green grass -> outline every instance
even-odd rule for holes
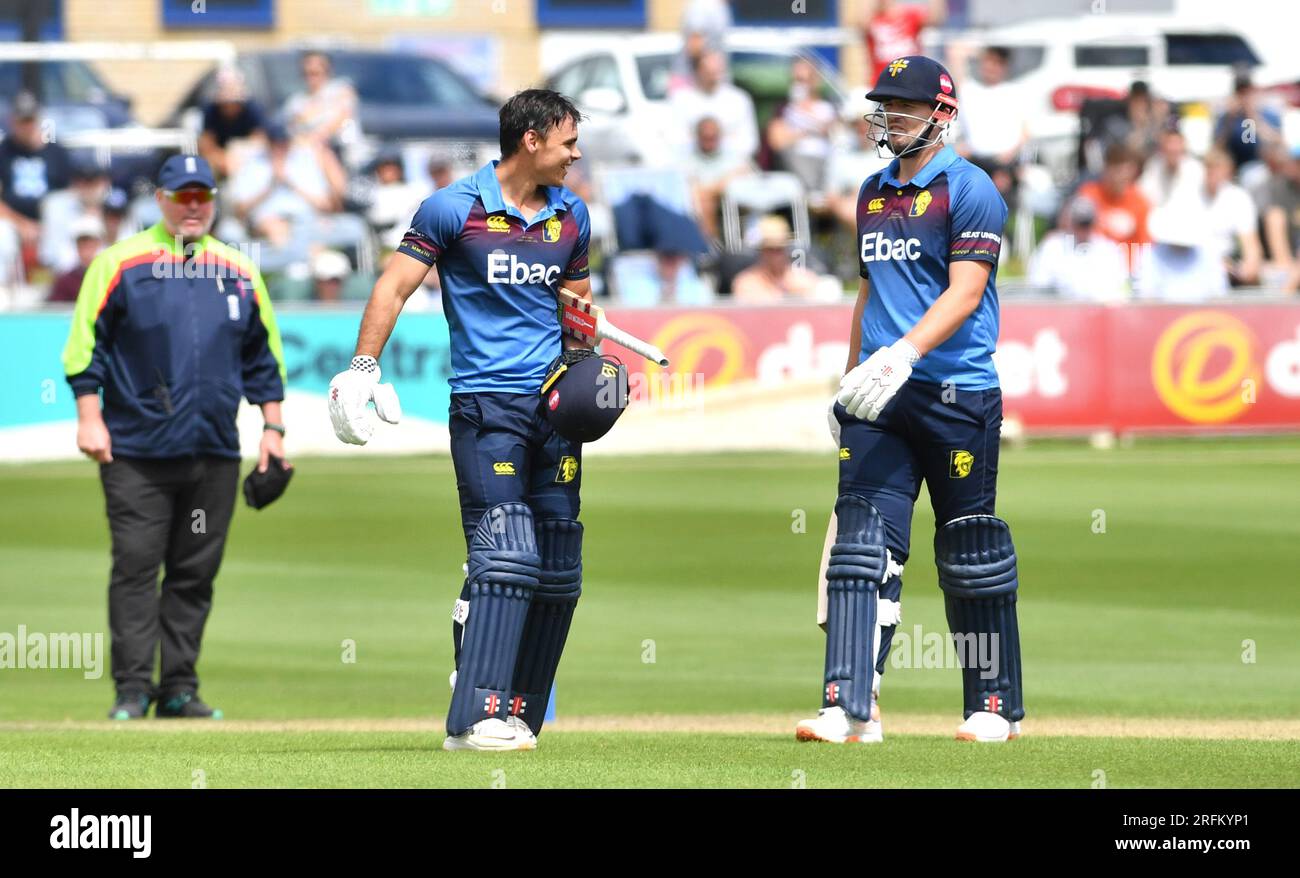
[[[800,745],[785,736],[689,735],[678,733],[555,733],[542,736],[544,749],[529,753],[449,753],[436,749],[437,740],[420,733],[259,733],[138,732],[125,730],[10,733],[0,737],[0,782],[7,786],[44,786],[54,778],[71,787],[190,787],[200,783],[210,788],[279,787],[661,787],[844,788],[989,786],[1070,788],[1292,786],[1300,775],[1300,749],[1288,742],[1131,739],[1025,738],[1008,747],[984,747],[928,736],[897,736],[880,745],[847,748],[824,745]]]
[[[1112,717],[1300,720],[1300,605],[1295,592],[1300,560],[1300,438],[1159,442],[1100,453],[1072,443],[1042,443],[1003,452],[998,513],[1010,521],[1021,559],[1020,615],[1029,717]],[[795,713],[816,709],[823,641],[814,624],[814,577],[836,484],[830,455],[734,455],[589,460],[584,473],[585,590],[557,685],[560,715]],[[450,617],[463,559],[454,481],[447,457],[303,459],[287,498],[260,514],[241,506],[230,538],[200,665],[204,696],[234,719],[434,717],[446,710]],[[798,748],[784,738],[556,733],[537,754],[511,754],[510,784],[789,786],[789,772],[804,766],[812,786],[832,783],[813,769],[857,765],[847,783],[1089,786],[1093,769],[1116,766],[1112,785],[1300,783],[1296,742],[1023,739],[1011,755],[943,756],[952,743],[918,736],[892,738],[887,776],[873,761]],[[220,767],[221,785],[479,785],[478,758],[460,762],[429,750],[438,741],[410,733],[149,733],[0,731],[0,784],[189,785],[160,764]],[[99,482],[88,463],[0,466],[0,633],[105,631],[108,537]],[[101,720],[112,698],[107,668],[99,681],[74,670],[0,670],[0,721]],[[946,632],[930,547],[933,521],[922,492],[905,580],[903,632]],[[897,667],[885,676],[886,708],[905,713],[960,714],[958,670]],[[616,766],[588,765],[592,751],[618,757]],[[344,640],[355,641],[356,663],[342,661]]]

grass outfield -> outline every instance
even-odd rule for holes
[[[0,781],[9,786],[44,786],[54,780],[71,787],[313,787],[363,788],[424,787],[745,787],[749,788],[998,787],[1264,787],[1293,785],[1300,774],[1300,751],[1293,742],[1135,739],[1023,738],[1010,747],[963,745],[943,737],[904,735],[870,747],[795,744],[791,736],[624,732],[608,733],[544,733],[540,750],[530,753],[449,753],[431,747],[439,740],[430,734],[407,732],[173,732],[118,729],[110,731],[51,731],[0,734]]]
[[[1300,567],[1300,439],[1150,442],[1105,453],[1054,442],[1003,452],[999,513],[1010,521],[1021,558],[1020,614],[1026,679],[1027,737],[996,754],[959,746],[925,726],[903,734],[911,717],[960,717],[960,674],[955,668],[893,667],[885,677],[886,758],[794,744],[783,723],[818,706],[823,641],[814,624],[814,577],[834,491],[835,462],[824,455],[727,455],[591,460],[583,478],[586,582],[556,692],[561,723],[534,754],[441,754],[435,727],[446,706],[451,604],[459,587],[463,552],[449,458],[303,459],[286,500],[260,514],[241,506],[230,539],[200,665],[204,696],[234,721],[411,720],[419,730],[239,729],[103,728],[112,685],[76,670],[0,669],[0,785],[190,786],[192,770],[203,769],[211,786],[483,786],[503,767],[507,785],[789,786],[802,770],[808,785],[982,785],[1089,786],[1100,768],[1111,786],[1300,785],[1300,600],[1295,599]],[[0,466],[0,632],[104,632],[108,542],[101,490],[89,463]],[[927,663],[923,646],[946,629],[930,549],[933,522],[924,498],[917,509],[903,597],[904,617],[895,656]],[[710,717],[710,732],[636,731],[639,716]],[[1137,737],[1073,736],[1109,721],[1138,730]],[[563,730],[576,718],[615,718],[617,730]],[[729,715],[766,716],[770,722],[725,735]],[[344,662],[344,641],[355,642],[355,662]]]

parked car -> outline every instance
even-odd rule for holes
[[[964,35],[953,41],[972,50],[968,75],[973,76],[979,48],[996,45],[1010,50],[1010,79],[1029,109],[1031,135],[1040,138],[1074,137],[1078,132],[1078,111],[1085,100],[1123,96],[1134,80],[1145,80],[1156,95],[1175,102],[1220,101],[1230,94],[1235,73],[1251,69],[1262,82],[1285,73],[1265,67],[1248,39],[1230,25],[1188,21],[1188,17],[1110,13],[1051,19],[1040,19]]]
[[[597,162],[656,164],[663,158],[664,142],[662,132],[673,123],[667,93],[673,64],[684,43],[677,33],[658,33],[595,41],[592,47],[566,60],[545,78],[545,86],[572,98],[587,118],[580,129],[580,146],[588,157]],[[731,76],[735,84],[749,93],[754,102],[760,131],[770,118],[776,106],[787,98],[791,63],[800,53],[790,48],[757,49],[729,40],[727,46]],[[838,107],[846,96],[837,74],[813,55],[812,59],[823,79],[821,93]]]
[[[498,147],[498,102],[476,90],[470,82],[439,59],[415,53],[344,49],[329,49],[335,75],[350,82],[359,96],[358,120],[363,136],[372,141],[433,140]],[[245,76],[251,96],[272,114],[278,112],[290,96],[304,89],[300,74],[301,50],[274,50],[242,53],[235,63]],[[209,100],[215,87],[216,68],[204,75],[186,94],[172,115],[173,122],[196,131],[201,127],[201,106]]]
[[[46,60],[42,61],[0,61],[0,119],[8,120],[12,98],[29,85],[35,84],[35,93],[42,103],[44,116],[54,124],[55,130],[70,133],[84,130],[122,127],[133,123],[130,99],[113,92],[84,60]],[[34,69],[34,80],[23,68]]]

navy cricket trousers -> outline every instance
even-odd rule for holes
[[[555,433],[545,415],[543,396],[535,393],[526,394],[485,392],[452,394],[449,412],[450,444],[460,500],[462,523],[467,545],[487,508],[510,501],[527,503],[537,521],[552,519],[579,519],[581,474],[581,443],[570,441]]]
[[[1001,389],[961,390],[948,386],[911,381],[904,384],[874,423],[851,416],[837,402],[834,411],[841,425],[839,492],[857,494],[872,502],[884,520],[887,544],[894,558],[902,563],[909,556],[911,519],[922,481],[926,484],[938,526],[964,515],[994,514],[1002,404]]]

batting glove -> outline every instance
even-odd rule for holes
[[[336,435],[342,442],[358,445],[365,445],[373,434],[376,421],[369,408],[369,403],[374,402],[374,412],[389,424],[398,424],[401,414],[400,404],[393,384],[379,384],[381,372],[376,359],[368,356],[353,357],[349,370],[337,374],[330,383],[328,402],[330,417]]]
[[[827,414],[829,431],[837,449],[841,446],[841,425],[835,413],[835,407],[839,399],[833,396]]]
[[[913,366],[919,359],[919,354],[913,345],[905,339],[901,339],[888,348],[881,347],[866,360],[845,375],[841,382],[841,388],[837,398],[850,414],[858,418],[874,422],[884,408],[910,376]]]

